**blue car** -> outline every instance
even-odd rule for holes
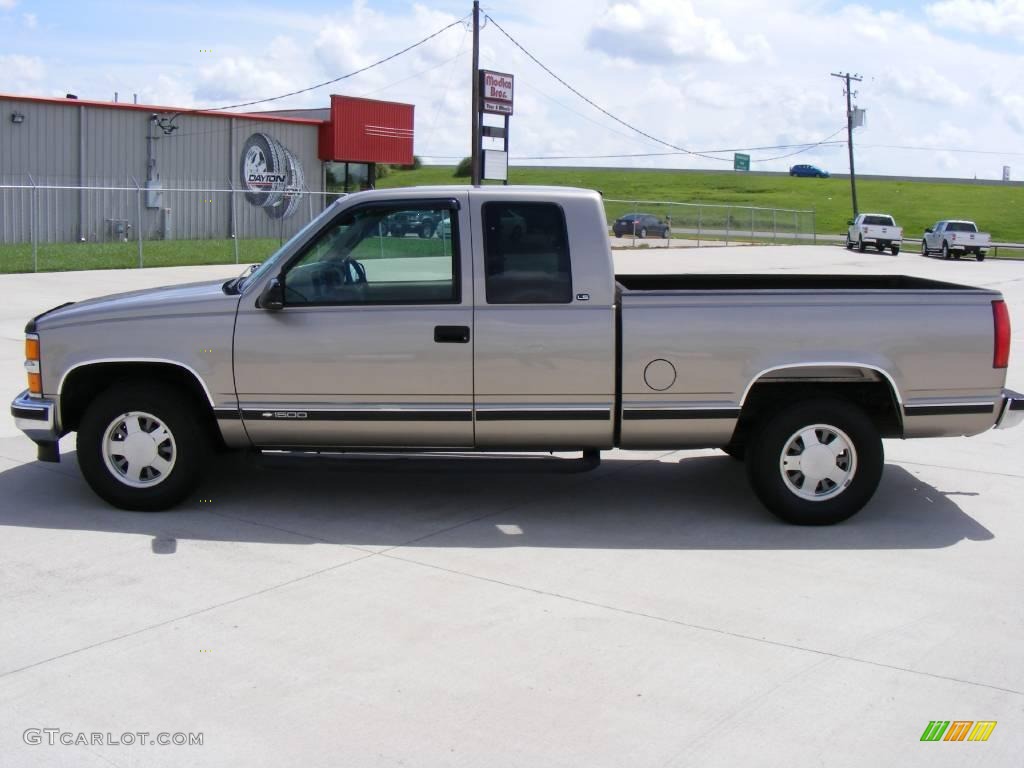
[[[829,178],[829,173],[815,166],[807,164],[799,164],[791,167],[789,171],[789,176],[806,177],[810,177]]]

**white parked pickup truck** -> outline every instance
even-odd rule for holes
[[[852,249],[855,245],[860,252],[864,252],[868,245],[874,245],[880,253],[889,247],[893,255],[898,255],[900,248],[903,230],[897,226],[892,216],[887,214],[865,213],[848,222],[848,229],[846,243],[846,249]]]
[[[40,460],[59,461],[59,437],[77,431],[77,462],[90,486],[108,502],[127,509],[163,510],[194,494],[210,449],[262,451],[581,451],[589,466],[608,448],[651,450],[717,447],[746,462],[749,481],[763,503],[785,521],[816,526],[852,516],[872,495],[884,471],[882,439],[971,435],[1024,422],[1024,395],[1004,389],[1010,346],[1009,310],[997,291],[896,275],[615,275],[603,203],[597,192],[563,188],[488,186],[406,188],[355,193],[337,200],[257,269],[233,280],[174,286],[61,305],[33,318],[26,327],[27,389],[11,404],[16,423],[39,447]],[[438,237],[410,238],[389,229],[390,222],[447,220]]]
[[[921,244],[921,253],[926,256],[932,253],[940,253],[944,259],[960,259],[962,255],[974,255],[978,261],[983,261],[991,239],[989,234],[980,232],[973,221],[955,220],[938,221],[934,226],[926,229]]]

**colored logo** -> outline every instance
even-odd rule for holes
[[[920,741],[987,741],[997,725],[997,721],[930,721],[921,737]]]

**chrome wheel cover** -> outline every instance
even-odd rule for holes
[[[779,468],[784,483],[789,491],[801,499],[818,502],[832,499],[844,492],[854,478],[857,470],[857,454],[853,442],[847,434],[835,426],[823,424],[813,424],[802,428],[792,434],[785,443],[780,457]]]
[[[132,410],[113,419],[104,432],[101,449],[105,465],[113,477],[125,485],[135,488],[146,488],[158,485],[170,476],[177,458],[176,446],[173,435],[161,420],[149,413]]]

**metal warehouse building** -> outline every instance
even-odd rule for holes
[[[170,108],[159,106],[0,94],[0,243],[103,241],[146,239],[180,239],[288,237],[325,206],[328,174],[347,190],[372,186],[376,163],[409,164],[413,156],[413,107],[409,105],[332,95],[329,108],[247,114]]]

